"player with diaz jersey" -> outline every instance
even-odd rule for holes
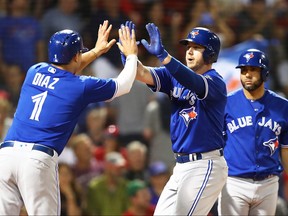
[[[77,75],[85,67],[102,54],[107,52],[116,41],[115,39],[108,41],[109,35],[112,28],[106,19],[99,27],[97,41],[94,48],[89,51],[83,47],[83,42],[79,33],[68,29],[57,32],[51,36],[48,47],[49,63],[40,63],[33,65],[28,71],[21,92],[13,123],[8,132],[4,142],[0,146],[0,215],[18,215],[23,204],[24,204],[29,215],[60,215],[60,197],[58,177],[58,158],[71,135],[81,113],[89,103],[110,100],[121,95],[129,93],[136,75],[137,56],[138,50],[134,32],[130,35],[129,28],[119,28],[119,34],[122,44],[117,44],[120,50],[127,58],[124,68],[116,79],[106,79]]]
[[[207,215],[215,202],[227,178],[227,165],[223,156],[224,139],[222,135],[222,128],[224,121],[224,113],[227,97],[225,84],[221,76],[212,68],[212,64],[217,61],[220,48],[220,40],[216,34],[205,28],[195,28],[188,34],[187,38],[180,41],[180,43],[186,46],[186,66],[168,54],[162,44],[158,28],[154,23],[150,23],[145,25],[150,37],[150,45],[144,38],[141,42],[148,52],[156,56],[162,63],[163,67],[147,67],[138,61],[137,72],[136,79],[145,83],[154,91],[162,92],[166,94],[170,97],[172,109],[170,129],[171,133],[172,149],[175,154],[176,164],[172,175],[161,194],[154,213],[156,215]],[[128,22],[131,28],[135,27]]]
[[[256,49],[250,49],[243,52],[239,58],[239,63],[237,67],[241,70],[240,78],[243,88],[229,94],[228,97],[225,114],[225,127],[226,145],[224,149],[224,156],[228,165],[228,178],[220,196],[218,206],[219,215],[275,215],[278,194],[279,182],[278,184],[279,176],[283,169],[282,164],[286,172],[288,171],[288,101],[270,90],[265,89],[264,82],[266,81],[269,71],[269,63],[267,57],[264,52]]]

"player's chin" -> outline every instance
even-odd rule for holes
[[[257,89],[257,87],[255,85],[251,84],[245,84],[243,85],[244,89],[246,89],[248,91],[253,91]]]
[[[186,64],[188,68],[192,69],[195,65],[194,62],[186,60]]]

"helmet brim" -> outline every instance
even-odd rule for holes
[[[183,39],[179,41],[179,43],[186,46],[189,42],[195,42],[193,40],[189,39]]]

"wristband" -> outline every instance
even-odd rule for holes
[[[158,55],[155,56],[158,58],[162,63],[167,56],[168,56],[168,52],[164,49],[162,53]]]

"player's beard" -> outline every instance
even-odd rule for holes
[[[247,90],[248,92],[252,92],[259,88],[263,83],[264,82],[262,78],[256,81],[256,82],[251,85],[245,85],[245,84],[241,79],[241,81],[243,88]]]

